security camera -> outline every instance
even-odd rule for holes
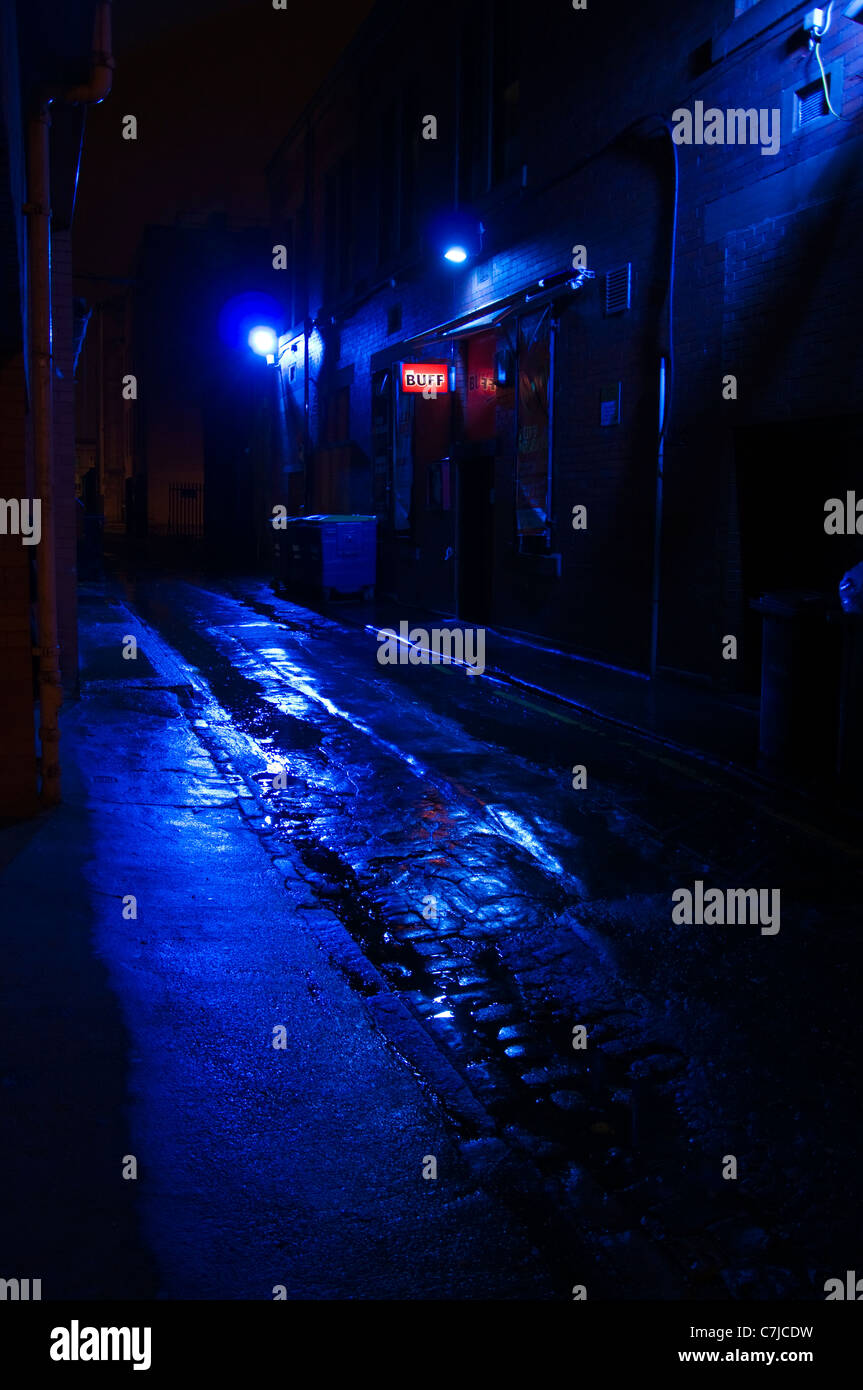
[[[863,23],[863,0],[851,0],[851,2],[844,11],[844,17]]]

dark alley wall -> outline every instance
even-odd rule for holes
[[[721,658],[724,634],[750,639],[749,601],[762,587],[835,585],[860,543],[838,541],[827,577],[806,559],[823,541],[823,500],[844,490],[848,439],[859,431],[861,362],[857,323],[862,305],[854,233],[860,213],[859,82],[863,64],[862,27],[836,17],[822,49],[843,119],[826,116],[793,130],[794,93],[810,92],[819,72],[802,30],[804,6],[763,0],[735,20],[733,0],[681,7],[669,2],[650,6],[533,6],[529,23],[516,6],[440,7],[434,25],[402,8],[382,3],[269,168],[275,240],[289,248],[289,269],[272,273],[298,335],[307,312],[314,324],[308,416],[312,446],[319,445],[329,397],[348,390],[351,414],[345,466],[355,471],[354,509],[379,511],[384,581],[403,595],[451,612],[457,602],[458,536],[456,504],[430,528],[421,518],[428,501],[416,485],[411,534],[395,536],[373,484],[372,377],[401,360],[441,360],[454,352],[451,338],[434,340],[429,330],[569,268],[574,245],[583,245],[596,279],[556,305],[551,531],[547,555],[526,554],[515,533],[515,426],[510,396],[498,392],[491,622],[544,636],[614,663],[645,669],[649,656],[660,357],[668,353],[667,305],[674,206],[674,147],[661,122],[682,106],[781,110],[781,147],[766,156],[759,145],[680,145],[672,416],[666,441],[658,664],[733,684],[747,680],[744,661],[733,668]],[[452,203],[457,153],[462,202],[485,224],[484,252],[461,269],[444,268],[430,236],[434,216]],[[742,558],[776,526],[769,502],[816,468],[824,495],[792,534],[773,538],[776,566],[756,575]],[[490,83],[498,95],[487,176],[462,95],[462,141],[457,143],[458,35],[480,92]],[[771,434],[773,456],[751,464],[750,430],[787,420],[822,421],[818,455],[796,449],[779,458],[780,433]],[[604,312],[606,274],[631,264],[631,309],[619,315]],[[282,358],[296,413],[302,416],[306,391],[300,352]],[[620,383],[621,424],[600,425],[602,392]],[[569,520],[576,504],[588,507],[588,529],[574,532]],[[311,470],[309,506],[332,505],[315,487],[322,466]],[[422,120],[429,112],[438,118],[438,140],[422,140]],[[737,377],[737,399],[725,399],[728,374]],[[429,333],[422,350],[407,340]]]
[[[26,293],[23,240],[25,185],[22,119],[13,9],[3,6],[0,51],[0,80],[2,84],[2,119],[0,123],[0,271],[2,278],[2,311],[0,315],[0,496],[7,498],[32,496],[32,468],[28,468],[27,387],[24,354],[24,301]],[[30,613],[30,583],[31,549],[21,545],[17,537],[0,536],[0,648],[4,678],[0,684],[0,756],[4,761],[0,814],[13,814],[19,805],[27,815],[36,805],[36,777],[33,753],[34,733]]]
[[[29,320],[30,269],[27,251],[27,125],[43,85],[80,81],[86,74],[93,10],[87,0],[72,0],[55,19],[44,0],[26,4],[3,4],[0,35],[0,496],[6,501],[36,498],[29,360]],[[76,551],[73,374],[72,276],[69,237],[81,127],[81,112],[58,102],[52,110],[52,246],[54,438],[53,475],[58,628],[63,685],[71,693],[77,685]],[[23,544],[19,534],[0,534],[0,817],[27,816],[37,808],[38,768],[35,742],[33,650],[36,546]]]

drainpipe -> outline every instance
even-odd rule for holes
[[[308,514],[312,505],[312,491],[314,484],[311,466],[310,383],[309,379],[310,365],[309,340],[314,324],[311,314],[311,246],[313,179],[312,160],[313,151],[311,117],[307,111],[304,147],[304,201],[302,234],[303,238],[303,275],[304,319],[303,326],[304,350],[303,407],[303,442],[304,458],[303,481],[303,513]]]
[[[105,444],[106,434],[104,326],[105,299],[99,301],[99,427],[98,460],[97,475],[98,485],[97,489],[98,509],[101,513],[104,509],[102,501],[104,493],[104,481],[106,473]]]
[[[29,124],[28,202],[25,209],[28,217],[29,295],[35,476],[42,517],[41,541],[37,551],[37,609],[39,677],[41,800],[48,807],[60,802],[59,726],[58,713],[63,700],[59,658],[53,482],[54,447],[51,264],[51,218],[50,151],[51,107],[56,99],[72,104],[92,104],[102,101],[111,90],[114,63],[111,54],[111,0],[102,0],[95,13],[91,73],[89,82],[63,92],[43,94]]]
[[[666,412],[667,362],[663,355],[660,364],[659,389],[659,443],[658,448],[655,487],[654,534],[651,603],[651,630],[649,671],[653,679],[657,674],[661,570],[660,566],[662,533],[664,480],[664,449]]]
[[[312,479],[310,453],[311,449],[310,412],[310,394],[309,373],[310,367],[309,344],[312,321],[307,315],[304,321],[304,370],[303,393],[303,444],[304,458],[303,481],[303,510],[307,515],[311,507],[311,495]]]
[[[31,389],[34,424],[34,454],[37,495],[40,499],[42,522],[41,538],[37,553],[37,616],[38,636],[41,797],[44,805],[53,805],[60,801],[59,735],[58,714],[62,701],[57,622],[57,607],[52,465],[53,461],[53,421],[50,270],[51,266],[49,161],[50,149],[50,101],[44,101],[29,125],[28,249],[30,268]]]
[[[654,537],[651,591],[651,615],[649,669],[651,679],[655,679],[658,671],[658,643],[661,595],[661,555],[664,495],[664,464],[665,444],[671,417],[672,401],[675,382],[675,290],[679,210],[680,179],[679,154],[670,123],[662,116],[662,123],[670,141],[673,161],[673,214],[667,301],[667,355],[663,354],[660,363],[659,394],[659,431],[657,453],[655,488]]]

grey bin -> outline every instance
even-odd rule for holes
[[[829,595],[807,592],[782,592],[765,595],[751,605],[763,618],[762,669],[760,719],[760,753],[768,763],[797,774],[803,779],[834,775],[837,769],[842,645],[838,606]]]
[[[376,516],[325,514],[321,515],[286,518],[285,529],[276,532],[275,579],[291,591],[313,593],[326,599],[335,594],[361,594],[365,598],[373,597],[376,578]]]

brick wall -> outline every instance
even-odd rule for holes
[[[37,780],[36,773],[31,618],[31,569],[35,548],[23,546],[18,536],[0,536],[0,819],[25,817],[37,810]],[[0,368],[0,497],[33,497],[27,470],[26,400],[22,357],[5,357]]]
[[[0,82],[3,91],[0,106],[0,360],[0,498],[33,497],[32,470],[27,423],[27,387],[25,374],[22,303],[25,281],[23,229],[24,171],[18,76],[14,61],[16,46],[13,12],[4,6],[0,39]],[[19,536],[0,535],[0,820],[27,816],[37,810],[31,618],[31,567],[34,563],[35,547],[24,547]]]
[[[68,230],[55,229],[52,239],[53,260],[52,276],[54,366],[54,479],[55,542],[58,630],[62,679],[65,691],[75,692],[78,682],[77,604],[77,524],[75,486],[75,386],[73,374],[73,305],[70,236]]]
[[[735,24],[732,0],[685,6],[663,0],[653,5],[591,6],[581,12],[542,0],[520,21],[522,122],[517,173],[474,204],[486,227],[483,284],[472,266],[446,276],[427,240],[381,266],[377,260],[379,181],[376,135],[383,105],[402,92],[401,120],[412,128],[418,112],[438,114],[440,139],[418,145],[416,176],[420,225],[448,202],[453,181],[453,31],[463,7],[439,7],[433,28],[414,13],[387,3],[312,107],[312,246],[308,298],[325,345],[311,391],[313,439],[318,395],[351,365],[351,437],[362,454],[371,454],[371,369],[406,354],[405,339],[568,267],[572,245],[583,244],[597,279],[561,308],[557,342],[552,547],[561,557],[560,578],[547,577],[513,546],[515,419],[503,396],[498,414],[493,622],[550,638],[602,659],[643,669],[648,662],[655,514],[659,361],[669,348],[666,315],[674,183],[673,146],[656,113],[668,119],[679,106],[781,110],[780,151],[765,156],[758,145],[678,146],[679,206],[675,296],[673,412],[665,450],[659,664],[731,684],[742,682],[744,667],[722,661],[722,637],[730,632],[749,642],[753,570],[743,560],[769,522],[767,482],[753,503],[749,461],[754,427],[807,420],[824,441],[823,459],[796,456],[789,476],[774,483],[793,494],[800,470],[826,467],[825,484],[838,489],[861,410],[863,370],[858,329],[863,291],[857,243],[863,164],[856,128],[863,68],[863,30],[836,16],[823,46],[824,64],[843,63],[844,120],[827,119],[795,134],[789,121],[790,97],[819,73],[801,31],[802,7],[764,0]],[[348,150],[357,163],[353,283],[328,301],[323,276],[324,174]],[[783,530],[758,581],[769,586],[787,572],[801,585],[823,582],[824,564],[807,564],[824,517],[807,492],[808,534]],[[409,544],[399,543],[402,596],[452,604],[454,585],[443,573],[431,595],[425,585],[441,528],[419,525]],[[275,222],[297,215],[306,197],[305,127],[301,124],[278,152],[271,169]],[[608,318],[601,307],[605,271],[632,262],[632,309]],[[618,382],[622,388],[622,424],[608,429],[599,424],[600,389]],[[588,530],[574,533],[568,519],[576,502],[588,507]],[[837,571],[860,551],[857,540],[834,551]],[[387,337],[387,310],[401,305],[402,329]],[[737,377],[737,400],[722,398],[726,375]],[[458,543],[452,515],[449,544]]]

